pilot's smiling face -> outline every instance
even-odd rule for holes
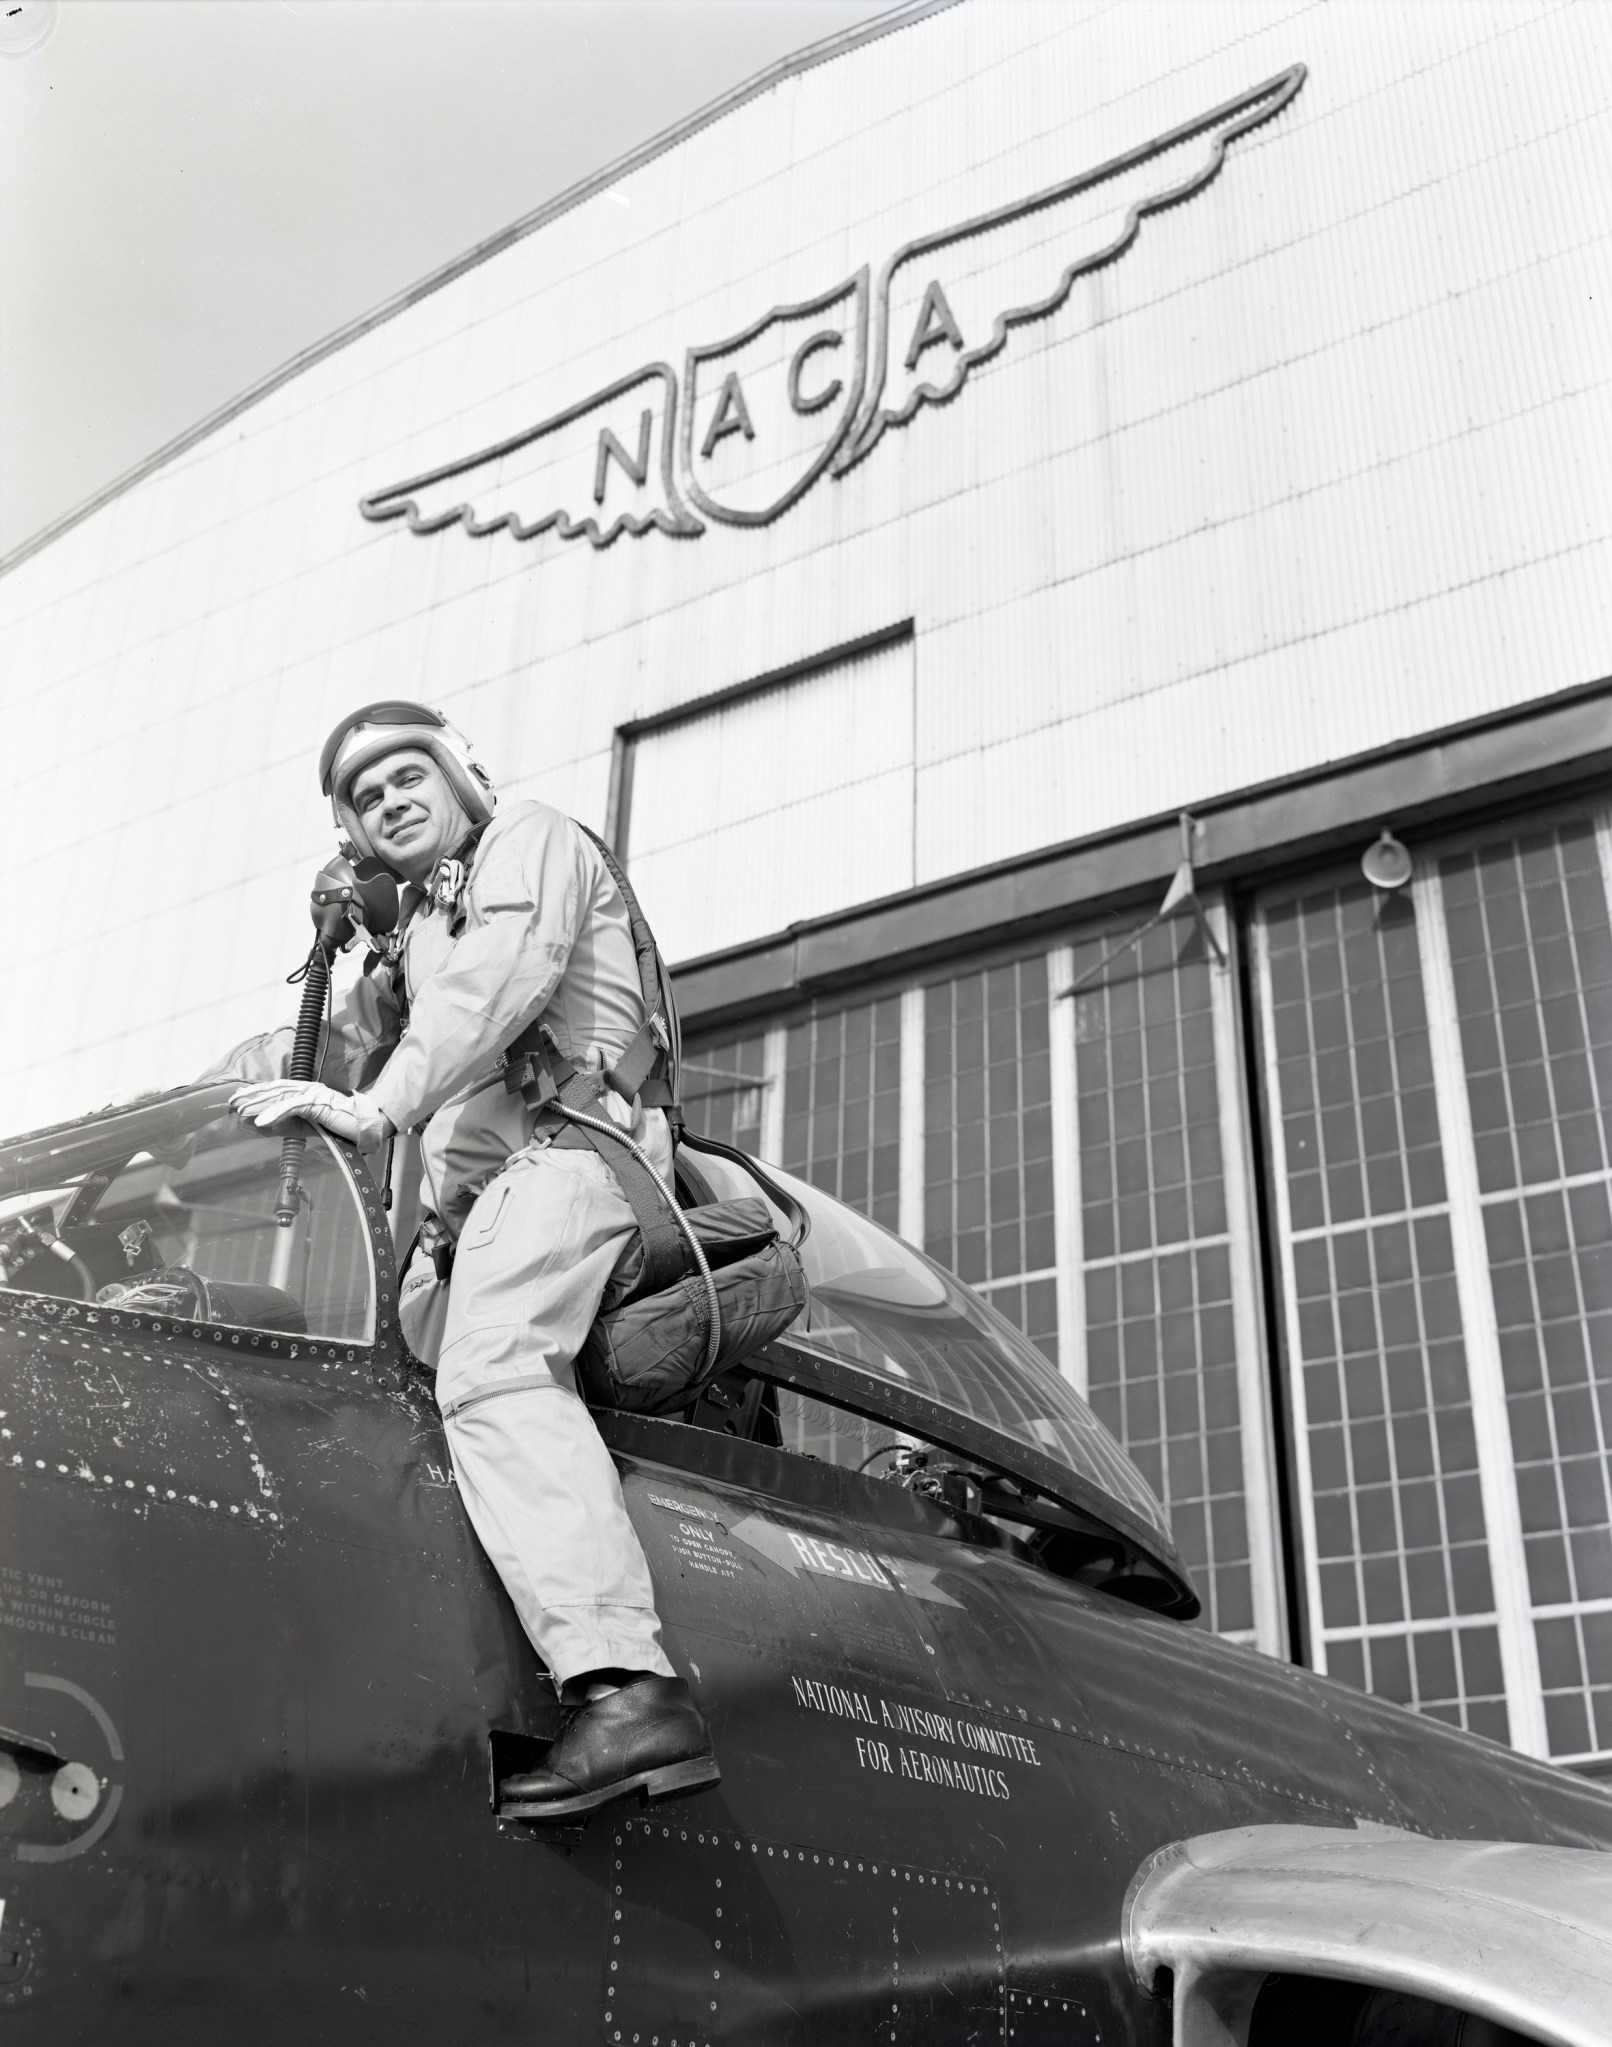
[[[409,882],[424,883],[441,857],[450,853],[470,829],[470,821],[437,762],[423,749],[405,748],[367,765],[354,779],[350,799],[378,857]]]

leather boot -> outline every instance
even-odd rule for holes
[[[504,1779],[499,1786],[500,1818],[537,1820],[573,1818],[622,1796],[638,1793],[647,1803],[717,1784],[720,1776],[705,1721],[682,1678],[646,1675],[595,1701],[571,1710],[541,1769]]]

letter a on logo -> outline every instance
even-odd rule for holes
[[[716,408],[701,447],[701,457],[708,461],[720,443],[734,433],[742,433],[746,440],[754,440],[756,432],[745,400],[738,370],[730,370],[723,380]]]
[[[939,280],[930,280],[926,289],[919,314],[905,358],[905,366],[908,371],[914,370],[922,356],[929,348],[942,341],[948,342],[954,349],[962,350],[963,338]]]

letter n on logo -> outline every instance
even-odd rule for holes
[[[605,499],[608,479],[608,465],[611,459],[616,460],[636,488],[643,486],[647,480],[650,460],[653,416],[650,410],[646,409],[640,414],[637,454],[631,457],[610,427],[601,428],[598,438],[593,491],[594,502],[602,505]]]

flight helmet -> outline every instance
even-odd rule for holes
[[[330,799],[337,828],[360,857],[378,857],[351,800],[352,783],[361,770],[386,755],[409,747],[425,751],[436,761],[473,825],[485,824],[493,814],[497,798],[485,769],[474,760],[469,742],[439,711],[412,701],[383,701],[364,706],[342,719],[327,739],[319,756],[320,789]]]

